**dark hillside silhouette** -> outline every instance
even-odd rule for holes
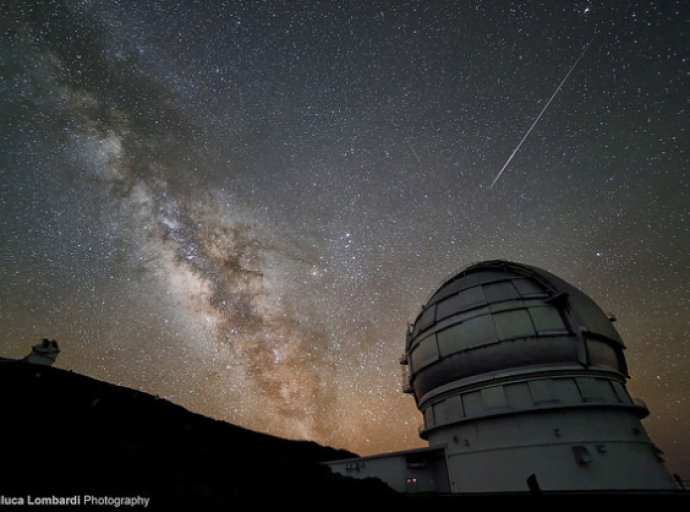
[[[269,510],[273,508],[328,510],[383,499],[393,503],[401,498],[378,480],[359,481],[332,474],[321,462],[355,455],[350,452],[324,447],[315,443],[286,440],[255,432],[193,413],[164,399],[55,368],[20,362],[1,362],[0,367],[0,399],[3,448],[0,469],[0,494],[7,496],[68,496],[89,494],[103,496],[143,496],[151,498],[150,506],[157,510]]]

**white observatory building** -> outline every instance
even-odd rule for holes
[[[648,436],[640,420],[650,414],[643,401],[631,397],[626,388],[628,371],[623,351],[625,347],[610,318],[584,293],[548,272],[534,267],[500,260],[473,264],[442,284],[425,305],[408,331],[402,363],[406,371],[405,392],[412,393],[425,421],[419,435],[430,443],[428,448],[329,462],[332,471],[357,478],[378,477],[398,491],[457,493],[516,492],[539,488],[545,491],[608,491],[674,490],[678,488],[664,464],[661,453]]]

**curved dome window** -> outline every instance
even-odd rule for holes
[[[555,307],[546,305],[546,306],[531,307],[529,310],[531,318],[538,333],[543,335],[552,334],[560,334],[567,333],[568,330],[560,313]]]
[[[512,281],[504,281],[502,282],[492,283],[484,285],[484,291],[488,300],[492,304],[519,298],[519,295],[516,289],[513,285]]]
[[[497,326],[499,338],[503,340],[508,339],[530,337],[535,336],[536,333],[529,314],[527,310],[519,309],[495,314],[493,317]]]
[[[439,358],[439,351],[436,342],[436,335],[432,334],[421,341],[413,350],[411,354],[411,362],[412,370],[415,371],[435,361]]]
[[[587,348],[589,356],[589,364],[596,365],[601,365],[610,367],[620,371],[624,371],[619,365],[619,358],[614,348],[610,345],[602,341],[593,339],[587,339]]]
[[[521,279],[515,279],[513,283],[522,297],[540,296],[546,295],[546,290],[539,284],[531,279],[523,278]]]
[[[458,313],[488,303],[482,285],[464,290],[458,294],[451,296],[437,303],[437,319],[440,320]]]
[[[456,325],[442,331],[438,332],[438,340],[440,353],[444,357],[465,350],[475,347],[498,341],[498,335],[493,318],[489,315],[475,317]]]
[[[431,306],[424,310],[417,321],[415,325],[415,330],[414,335],[416,335],[420,332],[424,331],[434,323],[434,319],[435,307]]]

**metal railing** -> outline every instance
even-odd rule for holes
[[[402,368],[401,383],[402,391],[405,393],[412,393],[413,389],[411,383],[411,378],[410,367],[405,364]]]

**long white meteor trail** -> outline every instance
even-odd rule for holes
[[[546,104],[523,137],[495,178],[489,188],[491,189],[503,173],[532,131],[556,96],[570,75],[584,55],[593,40],[590,40],[586,45],[577,59],[563,79]]]

